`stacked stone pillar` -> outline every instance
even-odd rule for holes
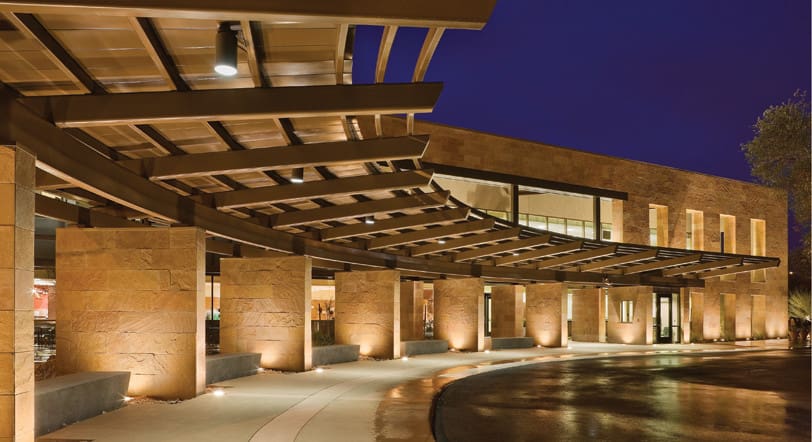
[[[389,359],[400,357],[400,333],[401,329],[400,318],[400,271],[383,270],[381,271],[357,271],[336,273],[335,305],[336,311],[335,328],[336,344],[348,344],[359,345],[359,352],[363,355]]]
[[[652,308],[652,296],[653,288],[649,286],[633,286],[631,287],[617,287],[609,288],[607,341],[611,343],[636,344],[645,345],[654,343]],[[621,322],[621,301],[632,301],[633,313],[631,322]]]
[[[500,285],[493,286],[491,291],[492,321],[491,337],[496,338],[519,337],[525,336],[524,320],[525,314],[525,305],[523,301],[524,291],[524,287],[517,285]]]
[[[603,290],[599,288],[585,289],[573,290],[572,305],[572,339],[575,341],[592,342],[606,342],[606,328],[605,303]]]
[[[203,392],[205,385],[205,308],[204,304],[205,234],[200,228],[185,228],[65,228],[57,230],[56,247],[56,270],[59,295],[56,299],[59,316],[57,327],[57,371],[61,374],[89,371],[127,371],[131,373],[128,395],[143,395],[166,399],[191,398]]]
[[[20,148],[0,146],[0,440],[34,441],[34,365],[33,342],[33,301],[32,294],[34,273],[34,189],[35,161],[33,155]]]
[[[526,304],[525,308],[526,324],[526,335],[534,338],[534,344],[546,347],[562,347],[568,345],[567,318],[567,285],[560,283],[549,283],[547,284],[532,284],[526,286]]]
[[[400,339],[403,341],[424,339],[424,322],[423,318],[424,296],[424,283],[420,281],[407,281],[401,283],[400,290],[400,314],[401,334]]]
[[[704,303],[705,297],[703,292],[692,288],[690,292],[690,342],[701,342],[705,340],[704,327]]]
[[[311,298],[311,258],[299,256],[272,258],[233,258],[221,259],[221,323],[220,334],[221,352],[226,353],[252,352],[261,354],[261,367],[289,371],[302,371],[311,369],[312,350],[310,320]]]
[[[472,351],[483,351],[485,346],[484,325],[484,281],[480,278],[463,278],[457,279],[434,280],[434,333],[435,339],[446,340],[452,349]]]

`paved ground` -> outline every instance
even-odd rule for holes
[[[321,372],[313,371],[295,374],[267,373],[220,383],[217,387],[226,393],[221,396],[207,394],[177,404],[149,403],[130,404],[119,410],[69,426],[45,436],[40,440],[153,441],[373,441],[427,441],[432,439],[429,416],[432,398],[440,388],[452,381],[471,375],[506,368],[551,361],[624,355],[657,354],[663,352],[741,351],[747,349],[730,344],[638,346],[574,343],[570,349],[541,349],[505,350],[486,353],[450,353],[412,357],[407,360],[377,361],[361,361],[327,367]],[[773,345],[786,348],[786,340],[754,344],[754,349]]]
[[[517,367],[468,378],[450,385],[438,399],[437,422],[438,440],[475,442],[480,441],[605,440],[649,440],[746,441],[751,440],[810,441],[810,351],[802,351],[778,351],[726,353],[672,353],[643,356],[602,358]]]

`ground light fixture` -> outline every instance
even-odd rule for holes
[[[238,45],[237,32],[234,28],[235,25],[229,22],[221,22],[218,27],[215,44],[216,48],[215,63],[214,69],[216,73],[225,76],[234,76],[237,72],[237,51]]]
[[[224,396],[225,393],[224,390],[221,389],[217,389],[213,391],[213,395],[216,397],[220,397]]]
[[[375,224],[375,219],[373,215],[369,215],[364,218],[364,223],[368,225],[372,225]]]
[[[292,175],[291,182],[296,184],[300,184],[304,182],[304,169],[302,168],[295,168],[297,169],[293,169]]]

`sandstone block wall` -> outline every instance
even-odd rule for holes
[[[360,354],[380,358],[400,358],[400,333],[401,329],[400,318],[400,271],[382,270],[380,271],[360,271],[336,273],[336,290],[335,301],[336,309],[335,330],[336,344],[352,344],[360,346]]]
[[[690,289],[690,342],[702,342],[705,338],[704,325],[705,321],[704,304],[705,297],[703,291],[695,289]]]
[[[205,269],[205,234],[199,228],[57,228],[56,246],[57,302],[57,372],[64,374],[86,371],[131,371],[129,395],[144,395],[166,399],[194,397],[205,389],[204,275]]]
[[[652,298],[653,288],[649,286],[640,286],[638,287],[617,287],[609,288],[607,336],[607,341],[611,343],[638,344],[642,345],[654,343],[652,311]],[[620,305],[623,300],[633,300],[633,319],[631,323],[621,323]]]
[[[568,342],[567,323],[567,289],[566,284],[555,283],[553,284],[533,284],[525,286],[526,294],[526,309],[525,314],[527,322],[526,335],[534,338],[535,344],[547,347],[559,347],[566,346]]]
[[[723,214],[735,216],[736,253],[751,254],[750,219],[766,220],[766,256],[781,258],[781,266],[766,270],[766,282],[750,282],[750,273],[743,273],[726,282],[714,277],[706,283],[716,293],[730,293],[766,296],[765,332],[770,338],[787,336],[787,296],[788,290],[787,269],[787,197],[785,192],[750,183],[613,157],[420,121],[415,121],[415,133],[430,134],[432,141],[424,157],[425,161],[454,166],[628,192],[629,199],[613,205],[613,238],[618,241],[642,244],[649,243],[649,203],[667,207],[668,220],[667,233],[669,247],[685,248],[687,209],[703,212],[704,225],[702,231],[705,250],[720,251],[719,216]],[[384,117],[383,130],[387,136],[401,135],[406,131],[403,119]],[[371,121],[362,120],[362,130],[373,132]],[[716,314],[718,303],[710,298],[709,313]],[[710,336],[718,335],[711,323]]]
[[[605,303],[603,289],[585,289],[573,290],[572,307],[572,339],[575,341],[594,342],[606,342],[606,336]]]
[[[34,192],[35,158],[23,149],[0,146],[0,440],[34,441],[34,402],[33,301],[32,296],[34,273]]]
[[[310,257],[292,256],[275,258],[231,258],[221,259],[221,303],[220,344],[222,353],[261,353],[261,366],[265,368],[290,371],[302,371],[311,369],[312,351],[310,320],[311,296],[311,261]]]
[[[498,285],[492,287],[491,291],[492,319],[491,337],[497,338],[506,337],[521,337],[525,335],[524,321],[525,317],[525,305],[523,301],[524,287],[517,285]]]
[[[484,281],[480,278],[463,278],[457,279],[434,280],[434,338],[448,341],[450,347],[460,350],[477,351],[483,351],[485,346],[484,325]]]
[[[762,295],[753,295],[751,298],[752,302],[751,331],[753,339],[762,339],[766,334],[766,296]]]
[[[424,294],[424,283],[421,281],[407,281],[401,283],[400,290],[400,313],[401,335],[400,339],[403,341],[424,339],[424,325],[423,316]]]

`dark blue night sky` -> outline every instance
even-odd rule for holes
[[[765,107],[785,101],[797,89],[810,89],[810,2],[806,0],[652,0],[592,1],[500,0],[484,31],[446,31],[427,74],[426,81],[442,81],[446,85],[434,113],[417,117],[452,125],[738,179],[753,181],[739,145],[752,137],[751,127]],[[426,30],[399,29],[385,81],[408,83]],[[356,32],[354,79],[355,83],[372,83],[381,27],[361,27]]]

